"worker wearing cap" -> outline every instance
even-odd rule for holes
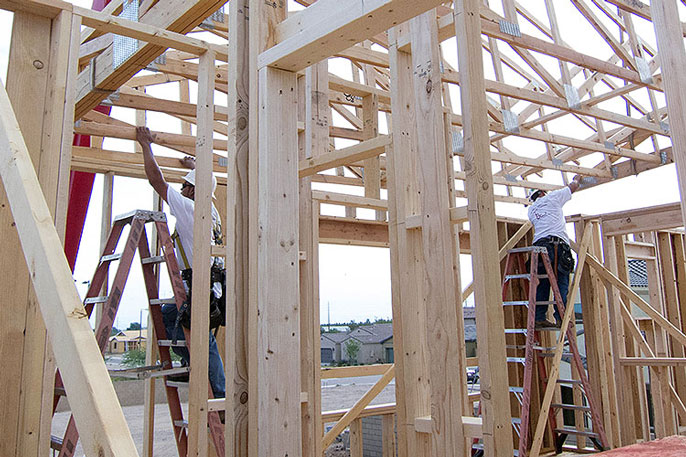
[[[563,303],[566,303],[569,284],[569,277],[574,264],[569,243],[569,238],[566,232],[563,206],[571,199],[572,193],[578,189],[581,178],[577,175],[569,185],[549,193],[543,190],[537,190],[529,197],[532,202],[528,210],[528,216],[534,227],[534,245],[546,248],[554,271],[557,277],[557,282]],[[561,319],[558,309],[554,306],[554,323],[547,320],[546,315],[548,308],[548,304],[542,303],[536,306],[535,322],[536,330],[560,328],[561,324]],[[550,281],[546,278],[541,278],[537,289],[536,298],[537,303],[550,301]],[[539,261],[538,274],[546,274],[543,263]]]
[[[155,138],[147,127],[137,127],[136,138],[142,147],[146,177],[153,188],[169,206],[171,214],[176,217],[175,246],[178,261],[182,271],[190,272],[193,264],[193,235],[194,213],[195,179],[195,165],[192,158],[187,157],[182,160],[185,166],[193,169],[185,176],[180,193],[168,185],[152,153],[151,146]],[[209,380],[215,398],[225,398],[225,381],[223,365],[214,335],[210,331],[209,340]],[[183,329],[178,325],[176,304],[165,304],[162,308],[163,318],[167,332],[169,339],[185,340]],[[219,214],[212,205],[213,231],[212,235],[213,243],[217,236],[217,227],[220,227]],[[174,347],[173,349],[188,365],[190,356],[186,347]],[[212,293],[222,293],[220,285],[214,283]],[[213,195],[217,184],[216,178],[212,175]]]

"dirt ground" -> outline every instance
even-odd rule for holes
[[[365,394],[377,379],[369,377],[342,381],[341,384],[327,385],[322,388],[322,410],[327,411],[350,408]],[[142,453],[143,433],[143,404],[135,404],[138,400],[142,401],[142,382],[136,381],[115,382],[115,388],[123,405],[124,414],[130,428],[139,453]],[[177,455],[168,409],[163,395],[156,395],[157,404],[155,410],[155,434],[154,451],[156,457],[176,457]],[[70,416],[67,405],[60,405],[63,410],[56,413],[53,421],[52,434],[62,437]],[[372,401],[371,405],[395,402],[395,384],[390,384]],[[336,442],[326,451],[326,457],[348,457],[349,453],[341,443]],[[74,455],[79,457],[84,454],[80,442]],[[185,416],[187,411],[187,403],[181,403]],[[187,398],[186,392],[181,393]]]

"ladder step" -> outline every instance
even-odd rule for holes
[[[63,444],[63,439],[60,437],[53,435],[51,435],[50,448],[57,451],[61,451]]]
[[[186,341],[184,340],[177,340],[175,344],[173,344],[173,340],[158,340],[158,346],[163,347],[186,347]]]
[[[188,421],[186,420],[176,420],[173,422],[175,427],[187,428],[188,426]]]
[[[170,387],[179,388],[188,388],[189,384],[188,382],[172,381],[166,381],[166,386]]]
[[[113,253],[115,254],[106,255],[102,256],[100,260],[101,263],[116,261],[121,259],[122,255],[122,253]]]
[[[526,345],[506,345],[506,349],[510,349],[517,350],[526,349]]]
[[[513,279],[525,279],[530,280],[532,276],[529,272],[525,274],[519,274],[507,275],[505,276],[505,280],[506,282]],[[533,276],[535,276],[540,279],[546,279],[549,277],[545,274],[537,274]]]
[[[508,253],[513,253],[532,252],[547,252],[547,248],[540,246],[528,246],[526,247],[514,248],[509,250]]]
[[[551,348],[553,349],[553,351],[551,352],[542,351],[541,354],[542,357],[554,357],[554,351],[555,348]],[[563,352],[562,356],[565,357],[570,357],[574,354],[571,352]]]
[[[176,304],[176,300],[172,297],[173,298],[151,299],[148,304],[155,306],[156,304],[157,306],[167,304]]]
[[[567,379],[558,379],[557,378],[556,383],[561,384],[571,384],[582,385],[582,384],[581,380]]]
[[[108,297],[109,296],[100,296],[96,297],[91,297],[87,298],[84,300],[84,304],[90,304],[103,303],[107,301]]]
[[[66,391],[64,387],[55,387],[54,390],[54,395],[61,396],[67,396]]]
[[[526,359],[524,358],[526,357],[507,357],[507,363],[520,363],[524,364]]]
[[[156,264],[162,263],[166,262],[164,256],[152,256],[150,257],[144,258],[141,260],[142,264]]]
[[[505,334],[525,334],[527,333],[527,329],[510,328],[506,328],[508,329],[505,329]]]
[[[546,347],[535,345],[533,347],[534,350],[543,352],[554,351],[555,351],[556,347]]]
[[[587,411],[591,411],[589,407],[570,404],[551,404],[551,407],[556,408],[574,410]]]
[[[112,369],[108,371],[111,376],[133,379],[145,379],[157,377],[176,375],[190,372],[188,367],[180,367],[163,370],[161,366],[157,365],[156,366],[136,367],[138,368],[120,370]]]
[[[503,304],[503,306],[527,306],[529,305],[529,301],[504,301]]]
[[[522,393],[524,392],[524,388],[522,387],[513,386],[509,386],[509,392],[514,393]]]
[[[521,418],[517,417],[512,417],[511,420],[512,424],[522,425],[520,424],[522,423]]]
[[[599,438],[598,434],[592,431],[586,430],[578,430],[571,428],[564,427],[562,428],[558,428],[554,430],[557,433],[561,434],[576,435],[595,438]]]

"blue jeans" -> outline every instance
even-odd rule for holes
[[[557,269],[556,273],[558,286],[563,303],[566,304],[569,286],[569,279],[573,263],[569,246],[564,241],[551,241],[548,237],[535,242],[534,245],[546,248],[554,272],[557,262]],[[536,302],[550,301],[550,281],[546,278],[540,278],[536,293]],[[548,309],[548,305],[536,305],[535,321],[542,321],[546,320],[546,314]],[[546,270],[541,259],[538,266],[538,274],[546,274]],[[554,304],[554,317],[557,322],[561,320],[558,308]],[[557,258],[555,255],[557,249]]]
[[[215,398],[225,398],[225,379],[223,363],[218,351],[216,340],[211,331],[209,337],[209,363],[208,378]],[[173,340],[175,336],[178,341],[186,340],[181,323],[177,328],[174,336],[174,330],[177,313],[176,305],[166,304],[162,306],[163,319],[168,339]],[[183,359],[188,366],[190,366],[190,355],[187,347],[173,347],[172,350]]]

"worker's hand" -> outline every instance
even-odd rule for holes
[[[195,158],[191,156],[186,156],[181,159],[181,161],[182,165],[187,168],[191,169],[195,169]]]
[[[573,181],[576,181],[580,183],[582,182],[583,178],[582,176],[577,174],[573,177]]]
[[[155,136],[150,132],[149,128],[140,126],[136,128],[136,138],[139,143],[143,146],[149,146],[150,144],[155,142]]]

